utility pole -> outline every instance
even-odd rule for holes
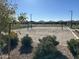
[[[10,59],[10,39],[11,27],[11,23],[9,23],[9,29],[8,33],[9,35],[8,46],[8,59]]]
[[[73,11],[71,9],[70,13],[71,11],[71,29],[72,27],[72,23]]]
[[[32,14],[30,14],[30,25],[32,29]]]

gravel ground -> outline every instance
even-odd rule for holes
[[[39,39],[48,35],[52,35],[51,36],[55,35],[57,37],[57,41],[61,42],[60,43],[58,47],[59,50],[70,59],[74,59],[70,52],[67,48],[67,43],[66,42],[72,38],[75,38],[71,32],[69,31],[67,27],[64,27],[63,29],[60,27],[34,27],[31,29],[32,28],[28,29],[27,28],[14,30],[18,35],[20,41],[21,39],[21,38],[27,34],[29,34],[29,36],[31,36],[33,40],[33,46],[36,47],[39,42],[38,39]],[[19,44],[18,47],[11,52],[11,59],[32,59],[33,53],[33,52],[29,54],[24,54],[20,55],[19,51],[18,51],[21,46],[21,44]],[[6,55],[6,57],[7,57],[7,56]],[[4,57],[4,59],[5,59],[5,58]]]
[[[68,27],[64,27],[62,31],[62,28],[60,27],[35,27],[31,29],[29,29],[29,30],[25,28],[26,29],[19,29],[14,31],[17,32],[19,37],[19,40],[21,40],[21,38],[27,34],[29,34],[29,36],[31,36],[33,40],[34,43],[35,41],[35,45],[34,46],[38,45],[36,44],[40,42],[37,40],[48,35],[52,35],[51,36],[55,35],[57,37],[57,41],[61,42],[60,43],[60,45],[67,46],[66,42],[72,38],[75,38],[71,32],[66,28]]]

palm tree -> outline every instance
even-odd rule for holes
[[[26,20],[28,17],[27,18],[26,13],[21,13],[19,17],[18,18],[19,22],[21,23],[26,22]]]

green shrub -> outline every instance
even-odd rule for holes
[[[10,41],[11,46],[15,46],[18,45],[18,38],[16,37],[12,38],[11,36],[11,40],[10,38],[11,42]]]
[[[0,41],[0,48],[3,48],[5,45],[4,35],[2,33],[1,35],[0,38],[1,36]]]
[[[43,37],[43,39],[39,39],[40,42],[48,41],[52,42],[53,45],[56,46],[60,43],[57,41],[56,40],[56,36],[46,36],[48,37]]]
[[[1,40],[0,41],[0,49],[2,49],[3,48],[5,43]]]
[[[11,32],[9,36],[8,34],[3,36],[4,43],[5,45],[2,50],[3,54],[7,54],[8,52],[8,45],[10,48],[9,52],[13,50],[13,49],[17,47],[19,39],[18,41],[18,38],[17,33],[13,32]]]
[[[55,41],[56,37],[55,36],[51,37],[52,36],[46,36],[48,37],[43,37],[45,38],[38,40],[41,42],[38,44],[38,48],[37,46],[33,59],[68,59],[66,58],[60,57],[64,55],[60,54],[62,53],[58,51],[56,47],[56,46],[58,43],[59,42]],[[57,44],[54,43],[57,42]]]
[[[18,33],[12,32],[11,32],[9,37],[9,35],[5,35],[4,38],[4,40],[7,46],[8,46],[9,40],[10,42],[10,47],[13,48],[17,46],[18,44],[18,40],[19,42],[17,34]]]
[[[68,46],[68,47],[73,55],[74,57],[79,55],[79,40],[77,39],[71,39],[71,40],[67,42]]]
[[[32,43],[32,38],[27,35],[23,37],[21,41],[22,45],[23,46],[30,47]]]

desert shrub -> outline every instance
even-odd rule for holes
[[[54,45],[53,46],[51,42],[48,43],[43,43],[39,45],[36,49],[36,51],[33,59],[53,59],[54,58],[55,59],[57,55],[61,54],[59,52],[59,50],[58,52]]]
[[[55,44],[54,43],[56,42],[54,42],[56,38],[55,36],[51,37],[52,36],[46,36],[48,37],[44,37],[44,38],[39,40],[40,42],[38,45],[38,47],[36,47],[36,51],[35,51],[33,59],[68,59],[65,57],[66,58],[60,56],[63,56],[61,52],[57,50],[56,45],[59,43]]]
[[[32,44],[32,38],[27,35],[23,37],[21,41],[22,45],[20,49],[19,48],[20,54],[27,54],[32,52],[32,47],[33,49]]]
[[[2,51],[3,51],[4,54],[7,54],[8,52],[8,46],[10,46],[10,51],[17,47],[19,39],[18,41],[18,38],[17,33],[13,32],[11,32],[9,36],[8,34],[3,36],[3,39],[5,43],[5,45]]]
[[[79,40],[77,39],[71,39],[71,40],[67,42],[68,46],[68,47],[73,55],[75,57],[79,55]]]
[[[0,48],[2,49],[3,48],[5,44],[4,35],[2,33],[1,35],[0,38],[1,36],[0,41]]]
[[[0,40],[0,49],[2,49],[3,48],[5,43],[3,42],[5,41]]]
[[[46,36],[48,37],[43,37],[43,39],[39,39],[40,42],[49,41],[55,46],[56,46],[60,43],[57,41],[56,40],[56,36]]]
[[[18,44],[18,40],[19,42],[17,34],[18,33],[12,32],[11,31],[10,35],[6,35],[4,36],[4,40],[6,44],[6,48],[8,48],[8,45],[10,41],[10,49],[14,49]]]
[[[21,41],[22,45],[23,46],[30,47],[32,43],[32,38],[27,35],[23,37]]]

